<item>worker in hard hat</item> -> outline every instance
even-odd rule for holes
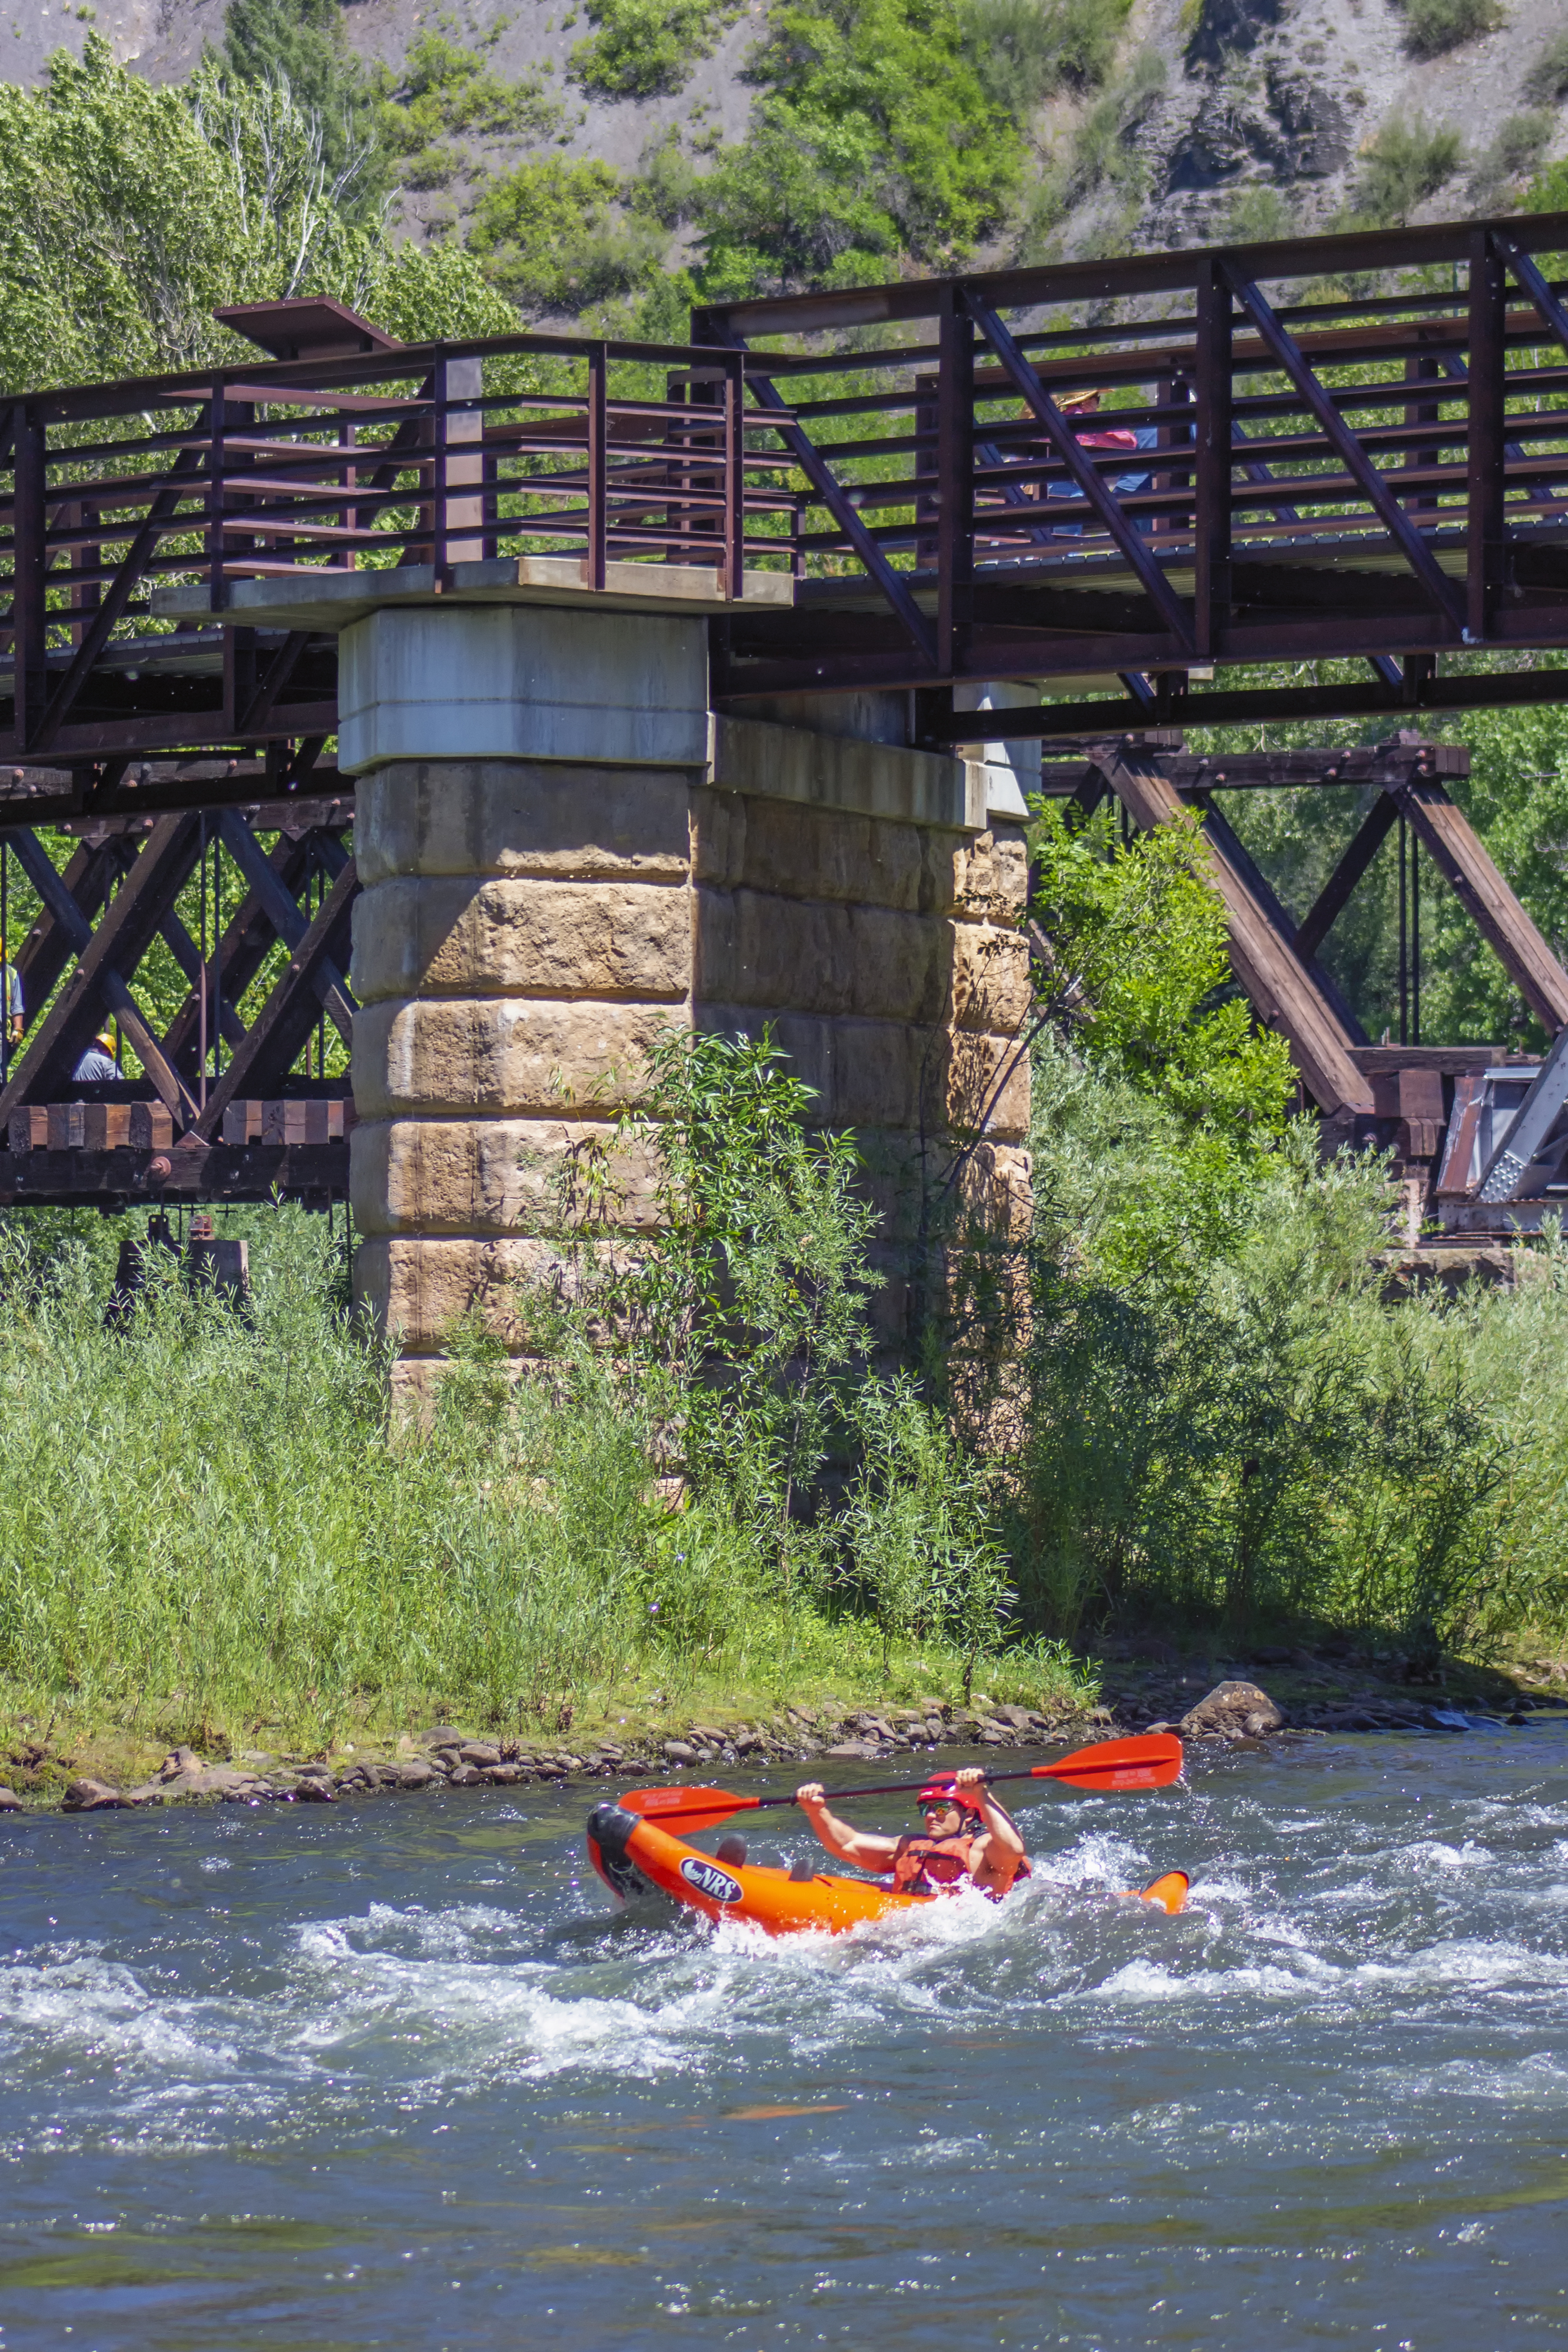
[[[112,1082],[121,1078],[121,1073],[118,1065],[118,1047],[115,1025],[110,1020],[79,1060],[73,1074],[73,1082],[81,1084]]]

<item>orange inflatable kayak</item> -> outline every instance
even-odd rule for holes
[[[587,1822],[587,1851],[594,1868],[619,1903],[658,1892],[714,1921],[725,1917],[747,1919],[773,1935],[808,1931],[839,1933],[902,1909],[919,1908],[942,1897],[902,1893],[868,1879],[855,1879],[818,1871],[720,1862],[639,1814],[613,1802],[597,1807]],[[1131,1891],[1173,1916],[1184,1907],[1189,1878],[1180,1871],[1166,1874],[1143,1889]]]

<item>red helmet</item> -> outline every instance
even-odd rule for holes
[[[936,1803],[944,1803],[963,1808],[957,1790],[955,1777],[951,1774],[933,1778],[920,1789],[916,1809],[922,1810]]]

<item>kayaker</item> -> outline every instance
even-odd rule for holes
[[[828,1811],[821,1783],[810,1782],[796,1790],[795,1798],[821,1844],[835,1858],[878,1875],[890,1876],[898,1891],[914,1894],[952,1894],[970,1883],[998,1903],[1019,1876],[1030,1874],[1021,1837],[1009,1814],[988,1792],[984,1769],[973,1767],[933,1778],[920,1790],[918,1803],[925,1821],[924,1832],[895,1838],[858,1831]]]

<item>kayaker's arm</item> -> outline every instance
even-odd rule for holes
[[[1026,1855],[1022,1839],[1008,1811],[989,1793],[983,1768],[965,1768],[955,1774],[955,1788],[962,1802],[979,1815],[985,1830],[971,1870],[975,1885],[997,1895],[1006,1892]]]
[[[795,1801],[806,1815],[810,1826],[826,1850],[837,1859],[872,1873],[890,1872],[897,1851],[897,1840],[860,1832],[834,1815],[826,1806],[821,1783],[807,1783],[795,1791]]]

